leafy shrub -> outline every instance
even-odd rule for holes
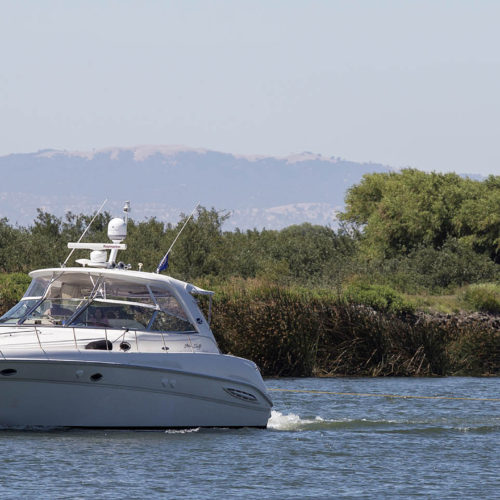
[[[15,305],[20,299],[26,290],[32,279],[27,275],[22,273],[14,273],[12,274],[0,274],[0,315],[4,314],[9,309]]]
[[[355,283],[348,286],[344,293],[344,297],[348,302],[365,305],[382,312],[388,312],[396,314],[410,313],[414,311],[413,305],[409,302],[399,293],[389,286],[363,283]]]
[[[464,301],[475,310],[491,313],[500,313],[500,286],[492,283],[487,284],[471,285],[466,289],[464,296]]]
[[[389,285],[405,293],[418,293],[425,290],[435,294],[449,291],[461,286],[488,281],[494,281],[500,278],[500,266],[496,264],[486,255],[475,252],[465,241],[449,238],[441,248],[437,249],[427,246],[420,247],[406,255],[370,262],[364,274],[370,276],[370,280]]]

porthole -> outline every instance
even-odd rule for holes
[[[119,346],[121,350],[125,351],[125,352],[131,349],[131,347],[130,343],[124,341],[122,342],[121,342]]]
[[[96,373],[92,375],[91,374],[90,379],[91,381],[96,382],[102,379],[103,375],[100,373]]]
[[[11,376],[17,374],[17,370],[16,369],[8,368],[0,371],[0,374],[4,376]]]

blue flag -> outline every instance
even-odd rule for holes
[[[158,273],[168,268],[168,262],[169,254],[167,253],[162,260],[159,265],[157,269],[157,273]]]

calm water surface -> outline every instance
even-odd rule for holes
[[[217,498],[409,498],[498,498],[500,489],[500,401],[417,399],[282,392],[272,392],[275,408],[267,430],[239,429],[202,429],[160,432],[55,430],[33,431],[0,430],[0,492],[1,498]],[[267,380],[269,388],[339,392],[486,398],[500,398],[500,378],[372,379],[299,379]]]

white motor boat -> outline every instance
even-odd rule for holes
[[[64,267],[31,271],[32,282],[20,302],[0,318],[0,427],[161,428],[214,427],[266,427],[271,411],[272,403],[257,366],[251,361],[221,353],[209,325],[198,305],[196,296],[208,294],[211,307],[211,292],[161,274],[131,270],[115,260],[118,250],[125,249],[126,221],[117,217],[108,224],[108,235],[114,243],[94,244],[67,244],[71,248],[86,248],[92,250],[90,259],[76,260],[83,267]]]

